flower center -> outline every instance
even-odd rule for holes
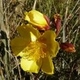
[[[47,48],[46,44],[43,43],[38,41],[34,41],[36,42],[31,42],[27,47],[27,51],[28,55],[27,56],[32,59],[39,60],[37,59],[44,58],[45,57],[47,52]]]

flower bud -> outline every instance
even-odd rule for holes
[[[40,30],[47,30],[51,27],[49,25],[49,21],[48,17],[47,17],[38,11],[36,10],[32,10],[30,11],[25,13],[25,20],[26,20],[33,25],[34,25],[34,27],[38,28]]]
[[[65,43],[61,43],[60,45],[61,49],[67,52],[76,52],[74,45],[70,43],[66,42]]]
[[[60,14],[56,14],[52,17],[54,17],[54,22],[53,22],[56,29],[56,34],[58,35],[60,31],[61,27],[61,18]]]

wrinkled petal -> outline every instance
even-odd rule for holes
[[[21,68],[25,71],[29,72],[38,73],[40,69],[41,65],[41,61],[37,62],[34,60],[25,58],[21,58],[21,63],[20,61]]]
[[[35,38],[37,38],[41,35],[40,34],[37,29],[33,28],[32,25],[28,24],[27,25],[19,26],[17,29],[19,33],[19,36],[14,38],[14,39],[11,40],[11,47],[14,54],[16,55],[20,52],[32,41],[33,41],[34,37],[34,36],[31,35],[32,32],[35,36]]]
[[[45,32],[39,39],[40,41],[46,44],[47,44],[47,50],[49,54],[53,57],[55,57],[56,56],[58,52],[60,47],[59,48],[59,43],[55,40],[56,36],[55,32],[51,30],[49,30]]]
[[[32,10],[26,13],[25,14],[25,20],[26,20],[37,27],[38,28],[44,30],[48,28],[49,28],[49,26],[46,20],[47,19],[45,19],[43,14],[36,10]]]
[[[51,56],[48,56],[42,59],[42,64],[41,69],[44,73],[49,74],[54,74],[54,66],[51,58],[49,57]]]

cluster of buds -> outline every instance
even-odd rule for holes
[[[58,35],[60,33],[61,25],[61,15],[59,14],[54,14],[53,19],[53,21],[52,21],[54,25],[54,26],[56,29],[56,34]],[[62,43],[64,42],[60,43],[60,48],[64,51],[72,53],[76,52],[75,46],[71,43],[67,42]]]

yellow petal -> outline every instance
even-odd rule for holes
[[[26,28],[29,30],[26,30],[30,32],[30,37],[35,37],[36,39],[40,37],[41,34],[40,33],[37,29],[32,26],[34,25],[28,24],[27,23]]]
[[[43,58],[42,62],[42,66],[41,69],[44,73],[49,74],[54,74],[54,66],[52,61],[50,57],[51,56],[46,56],[48,57]]]
[[[35,36],[37,39],[40,35],[40,34],[37,29],[33,28],[33,26],[29,24],[26,25],[21,26],[20,25],[17,29],[20,35],[20,36],[17,37],[11,40],[11,47],[14,54],[16,55],[22,51],[31,41],[32,38],[30,37],[32,37],[30,33],[31,31]]]
[[[36,41],[37,39],[37,37],[31,32],[30,31],[31,41]]]
[[[38,63],[34,60],[25,58],[21,58],[21,63],[20,61],[21,68],[25,71],[29,72],[38,73],[40,69],[41,65],[41,62]]]
[[[29,42],[31,43],[26,47],[19,53],[18,54],[17,56],[23,57],[27,57],[28,58],[29,57],[35,60],[38,60],[42,57],[40,56],[44,56],[44,54],[42,52],[41,48],[41,44],[37,41],[33,42]]]
[[[23,26],[19,26],[18,29],[20,36],[16,37],[15,38],[11,40],[11,47],[14,54],[16,55],[22,50],[26,47],[31,40],[29,31]]]
[[[32,24],[40,28],[45,29],[43,28],[49,26],[46,20],[47,19],[45,19],[43,14],[36,10],[32,10],[27,13],[25,13],[26,15],[25,16],[25,20],[26,20]]]
[[[49,54],[53,57],[55,57],[57,54],[59,50],[59,43],[55,40],[56,36],[55,32],[51,30],[46,31],[43,35],[42,35],[40,39],[43,43],[47,44],[47,49]]]

